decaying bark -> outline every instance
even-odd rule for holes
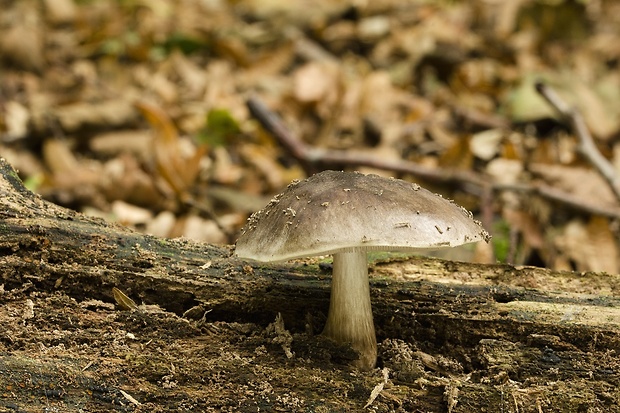
[[[478,411],[537,412],[619,411],[620,400],[620,279],[619,275],[562,273],[536,268],[516,268],[504,265],[478,265],[427,258],[376,257],[371,272],[371,294],[379,344],[380,367],[368,373],[350,369],[351,349],[335,347],[319,335],[329,306],[329,273],[316,261],[271,265],[250,264],[233,258],[228,249],[186,241],[154,238],[50,204],[25,189],[14,170],[3,159],[0,165],[0,321],[8,327],[0,330],[0,411],[38,411],[49,406],[66,411],[259,411],[360,411],[367,404],[376,411],[474,412]],[[148,307],[130,313],[113,307],[113,286],[138,302],[158,305],[164,312]]]

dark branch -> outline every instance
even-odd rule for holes
[[[424,180],[439,184],[456,184],[464,191],[481,197],[485,203],[492,204],[492,193],[499,191],[517,191],[523,193],[536,194],[548,200],[562,204],[579,211],[615,218],[620,218],[620,208],[612,206],[602,206],[595,202],[586,201],[577,198],[573,195],[546,185],[533,185],[523,184],[506,186],[494,183],[484,175],[470,171],[439,169],[425,167],[410,161],[402,160],[383,160],[364,152],[356,150],[337,150],[316,148],[306,144],[300,139],[290,132],[277,115],[271,111],[255,96],[248,100],[247,105],[251,113],[267,131],[271,133],[280,145],[294,158],[302,165],[306,174],[311,175],[330,166],[364,166],[406,174],[410,174]],[[486,211],[485,215],[490,215],[486,207],[482,204],[482,209]]]

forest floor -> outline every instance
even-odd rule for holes
[[[193,0],[155,1],[0,0],[0,156],[16,168],[26,187],[47,200],[85,215],[54,207],[12,210],[13,189],[2,186],[0,251],[0,412],[214,411],[375,412],[620,412],[620,280],[620,205],[617,179],[620,161],[620,3],[613,1],[344,1],[291,2],[272,0],[210,1]],[[329,299],[329,261],[318,259],[264,267],[231,258],[229,248],[249,214],[259,209],[291,181],[324,169],[358,170],[414,181],[469,208],[493,236],[493,242],[441,255],[446,260],[388,255],[371,259],[373,306],[380,345],[378,368],[362,373],[348,366],[353,354],[319,336]],[[542,97],[535,86],[543,82],[583,116],[588,141]],[[85,219],[96,224],[93,238],[65,249],[57,232]],[[214,285],[254,276],[256,286],[214,301]],[[103,247],[105,228],[131,238],[131,244]],[[132,311],[124,310],[112,287],[145,304]],[[138,230],[131,235],[89,217],[97,217]],[[17,241],[5,228],[26,228]],[[280,129],[270,129],[267,121],[277,114]],[[129,251],[116,268],[119,250]],[[48,221],[30,222],[48,211]]]

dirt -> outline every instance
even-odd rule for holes
[[[123,312],[112,302],[77,296],[71,297],[61,291],[39,291],[27,282],[22,288],[5,291],[1,294],[0,319],[5,328],[0,335],[0,411],[102,411],[162,412],[166,411],[245,412],[274,411],[297,412],[344,412],[368,410],[379,412],[447,412],[492,411],[519,412],[618,412],[620,377],[618,355],[619,335],[612,330],[593,337],[590,329],[576,325],[546,325],[543,332],[538,322],[511,318],[484,321],[473,312],[465,316],[448,308],[436,313],[418,301],[410,325],[387,324],[378,328],[381,342],[379,367],[372,372],[359,372],[347,365],[356,356],[347,347],[339,347],[315,334],[319,327],[310,313],[304,323],[294,322],[288,331],[285,321],[275,319],[269,324],[209,320],[208,310],[199,320],[187,319],[153,305]],[[421,284],[421,291],[431,296],[430,284]],[[375,387],[383,386],[376,399],[370,399]],[[386,328],[402,328],[400,338]],[[382,369],[386,369],[387,381],[383,379]]]
[[[286,344],[271,325],[266,327],[250,323],[190,322],[171,313],[150,309],[127,312],[117,311],[112,304],[94,300],[79,301],[60,293],[4,292],[0,317],[7,328],[1,336],[3,358],[0,365],[3,411],[163,411],[344,411],[358,408],[369,395],[378,378],[378,374],[360,374],[342,365],[337,369],[329,362],[330,344],[297,334]],[[336,403],[325,400],[324,396],[336,392],[344,397]],[[288,359],[284,350],[287,345],[293,358]]]

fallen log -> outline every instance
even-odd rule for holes
[[[232,257],[230,248],[149,236],[48,203],[24,188],[15,171],[2,159],[0,167],[0,325],[6,326],[0,332],[0,411],[39,411],[44,408],[66,411],[328,411],[333,412],[360,411],[366,406],[377,411],[416,411],[439,412],[508,411],[513,412],[620,411],[620,276],[612,274],[557,272],[541,268],[475,264],[389,254],[372,257],[371,294],[379,344],[379,368],[363,373],[348,366],[356,354],[319,336],[329,305],[330,262],[318,259],[271,265],[244,262]],[[114,286],[141,305],[136,311],[124,311],[116,304],[112,291]]]

